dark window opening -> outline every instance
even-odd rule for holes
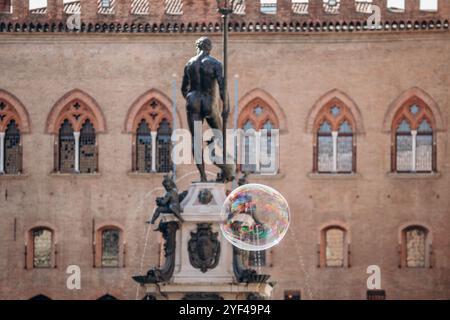
[[[96,138],[95,129],[89,119],[83,125],[80,132],[80,163],[79,167],[80,173],[93,173],[97,171],[97,161],[96,142]]]
[[[4,170],[6,174],[17,174],[21,172],[21,160],[22,158],[21,153],[20,136],[20,132],[17,125],[13,119],[9,124],[5,133],[5,143],[4,166]]]
[[[59,171],[63,173],[74,173],[75,157],[75,140],[73,132],[74,132],[70,122],[66,119],[63,123],[60,129],[59,134]]]
[[[147,173],[152,171],[152,138],[150,129],[147,122],[144,120],[142,120],[139,125],[136,134],[136,170],[139,172]]]
[[[157,131],[157,172],[169,172],[172,170],[171,153],[171,137],[172,131],[170,127],[169,123],[165,118],[161,122],[159,127]]]

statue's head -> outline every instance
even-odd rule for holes
[[[169,175],[165,175],[162,183],[165,189],[168,191],[173,189],[177,187],[176,186],[173,180],[173,174],[171,173],[167,174]]]
[[[211,40],[207,37],[206,38],[205,36],[200,38],[196,41],[196,45],[197,51],[203,51],[209,53],[212,49],[212,44]]]

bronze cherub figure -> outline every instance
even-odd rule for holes
[[[178,190],[176,185],[172,178],[171,174],[163,176],[165,177],[162,183],[166,191],[165,195],[162,197],[157,197],[156,202],[157,206],[155,210],[152,218],[150,222],[153,225],[160,215],[161,214],[173,214],[177,217],[180,222],[185,222],[181,215],[182,211],[180,204],[187,195],[187,190],[178,195]]]

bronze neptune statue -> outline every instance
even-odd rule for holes
[[[205,120],[211,129],[218,129],[214,132],[222,132],[222,122],[221,113],[227,114],[230,110],[222,110],[223,101],[226,97],[224,90],[224,83],[222,63],[210,55],[212,48],[212,43],[208,37],[202,37],[196,41],[197,55],[191,58],[185,66],[182,87],[182,93],[186,101],[187,119],[192,138],[192,152],[203,183],[207,180],[203,158],[203,149],[195,151],[196,145],[194,142],[194,128],[196,120],[203,123]],[[214,161],[214,164],[222,170],[218,175],[217,180],[223,182],[228,182],[234,180],[235,166],[233,163],[229,164],[223,164],[222,161]],[[214,136],[213,141],[217,141],[222,146],[222,137]]]

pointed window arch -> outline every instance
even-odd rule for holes
[[[313,149],[313,156],[314,160],[313,171],[317,173],[351,173],[356,172],[356,138],[355,134],[356,128],[356,124],[355,119],[349,107],[341,100],[337,98],[333,98],[323,106],[317,114],[314,126],[315,138]]]
[[[279,161],[278,157],[279,145],[279,119],[271,106],[264,100],[260,98],[255,98],[246,104],[240,113],[238,120],[238,128],[243,131],[240,137],[240,153],[241,171],[245,172],[267,174],[277,174],[279,167]]]
[[[73,90],[61,98],[54,106],[47,120],[47,132],[55,136],[54,163],[54,171],[62,173],[75,173],[90,174],[98,172],[98,152],[97,133],[105,132],[105,123],[103,115],[98,105],[92,97],[79,90]]]
[[[392,171],[403,173],[430,173],[437,171],[436,156],[436,136],[435,132],[436,122],[432,110],[423,100],[418,97],[414,96],[403,103],[396,113],[393,120],[392,127]]]

